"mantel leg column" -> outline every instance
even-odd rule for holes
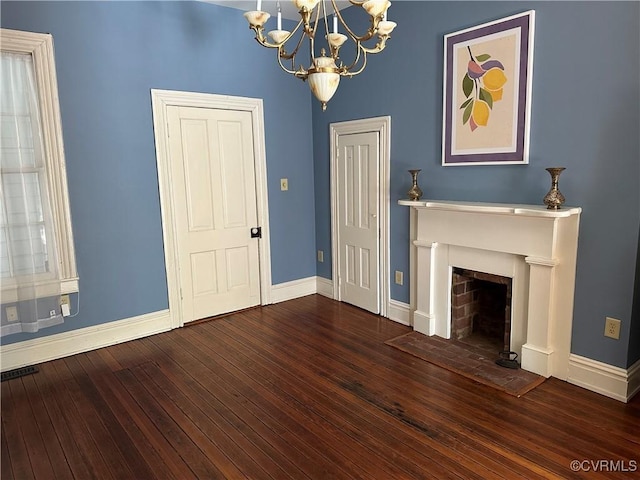
[[[557,262],[552,259],[526,257],[525,261],[530,265],[529,286],[528,314],[526,343],[522,346],[522,368],[548,378],[552,373],[553,335],[552,328],[554,314],[552,302],[554,281],[554,268]]]
[[[425,242],[417,240],[413,242],[416,247],[416,309],[413,313],[413,326],[414,330],[430,336],[435,334],[434,295],[435,297],[435,259],[436,249],[438,245],[436,242]]]

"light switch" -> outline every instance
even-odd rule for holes
[[[288,189],[288,179],[286,178],[281,178],[280,182],[281,190],[282,191],[287,191]]]

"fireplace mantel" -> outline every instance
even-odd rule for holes
[[[449,338],[451,333],[451,272],[453,267],[461,267],[513,278],[511,349],[520,355],[522,368],[547,377],[567,378],[570,348],[580,207],[564,207],[558,210],[548,210],[545,206],[429,200],[423,201],[400,200],[399,205],[412,207],[411,238],[414,248],[411,253],[411,285],[413,320],[413,329],[422,333]]]

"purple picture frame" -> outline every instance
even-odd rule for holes
[[[528,164],[531,103],[531,89],[533,70],[533,47],[535,12],[531,10],[515,15],[445,35],[444,41],[443,118],[442,166]]]

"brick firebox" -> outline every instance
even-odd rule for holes
[[[511,301],[512,295],[511,278],[502,276],[455,267],[452,269],[451,316],[451,337],[463,341],[469,341],[474,338],[474,343],[479,341],[484,345],[496,346],[497,351],[510,351],[511,321]]]

